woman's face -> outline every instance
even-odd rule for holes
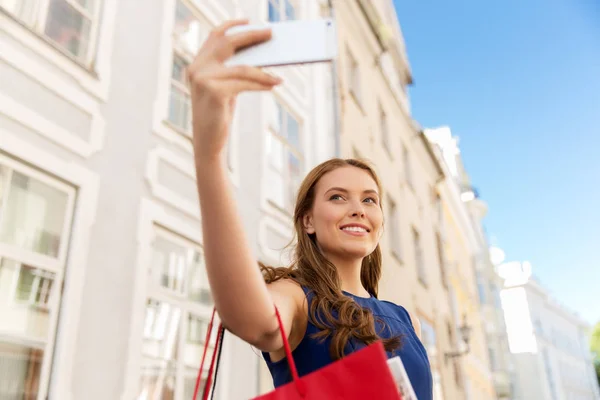
[[[353,166],[346,166],[331,171],[322,176],[315,186],[315,196],[312,209],[303,219],[306,232],[310,234],[315,234],[317,243],[324,255],[330,259],[362,259],[374,251],[379,241],[383,218],[377,184],[367,171]]]

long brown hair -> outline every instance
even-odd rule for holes
[[[316,185],[323,175],[338,168],[350,166],[367,171],[376,183],[380,193],[382,188],[379,180],[373,168],[365,162],[359,160],[334,158],[324,162],[314,168],[304,179],[299,189],[293,218],[297,242],[292,263],[289,267],[274,268],[260,264],[265,281],[269,283],[282,279],[291,279],[312,291],[314,296],[309,309],[309,320],[321,331],[314,336],[320,340],[331,336],[330,355],[335,360],[344,357],[344,347],[352,337],[369,345],[380,339],[375,330],[375,318],[369,309],[363,308],[350,298],[342,294],[340,279],[336,268],[319,250],[314,236],[307,233],[304,228],[303,218],[313,207]],[[382,266],[381,248],[378,244],[375,250],[362,260],[361,283],[372,296],[378,297],[378,283],[381,276]],[[400,336],[382,340],[386,351],[392,351],[400,346]],[[331,313],[337,310],[337,319]]]

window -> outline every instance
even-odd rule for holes
[[[427,283],[423,254],[421,239],[419,232],[413,227],[412,231],[413,233],[413,239],[415,255],[415,263],[417,270],[418,279],[422,284],[426,285]]]
[[[0,7],[10,13],[16,18],[35,31],[43,35],[77,60],[89,66],[93,58],[94,43],[96,39],[93,35],[97,28],[99,20],[99,6],[100,0],[48,0],[44,1],[32,0],[0,0]]]
[[[492,347],[488,347],[488,351],[490,363],[491,371],[494,372],[498,370],[498,364],[495,351]]]
[[[477,287],[479,300],[480,304],[486,304],[487,300],[484,281],[483,277],[480,271],[476,269],[475,271]]]
[[[392,255],[400,261],[402,261],[401,243],[400,230],[400,216],[398,212],[398,208],[394,200],[389,196],[387,198],[388,210],[387,214],[389,219],[390,235],[390,246],[392,251]]]
[[[303,177],[304,159],[301,141],[301,125],[297,118],[293,115],[280,103],[274,99],[272,104],[273,110],[270,126],[270,133],[267,137],[267,154],[269,165],[268,175],[270,184],[268,190],[268,197],[279,207],[292,213],[296,198],[296,193]]]
[[[54,348],[54,341],[48,341],[56,328],[61,301],[61,288],[64,277],[66,253],[70,234],[70,224],[75,196],[75,189],[44,174],[0,154],[0,316],[0,330],[2,334],[0,340],[0,398],[46,398],[49,378],[41,376],[42,366],[50,367]]]
[[[413,180],[412,175],[411,164],[410,155],[406,146],[404,144],[403,146],[403,152],[402,150],[403,156],[404,170],[406,183],[412,188],[413,186]]]
[[[275,22],[288,20],[292,20],[296,19],[296,6],[294,1],[290,0],[267,0],[268,4],[268,18],[270,22]]]
[[[188,399],[192,397],[197,372],[201,358],[213,304],[201,250],[199,246],[177,235],[156,226],[152,249],[152,262],[148,267],[148,273],[150,278],[149,295],[147,299],[143,332],[142,358],[138,399],[160,398],[165,399]],[[216,339],[216,330],[214,328],[210,343],[214,344]]]
[[[436,333],[434,327],[426,320],[422,318],[419,318],[421,326],[422,342],[427,352],[431,367],[433,386],[434,400],[444,400],[440,371],[439,373],[439,369]]]
[[[361,87],[360,72],[358,62],[348,48],[347,51],[347,57],[348,63],[347,70],[348,75],[347,79],[348,85],[348,89],[350,94],[355,100],[359,106],[362,106],[361,101]]]
[[[444,246],[439,232],[436,232],[436,242],[438,258],[438,262],[440,271],[440,275],[443,286],[447,289],[448,287],[448,278],[446,272],[446,264],[445,259]]]
[[[211,24],[184,0],[177,0],[175,11],[175,18],[173,34],[173,56],[171,72],[171,82],[168,115],[168,122],[176,129],[191,137],[191,100],[189,88],[187,83],[186,70],[211,28]]]
[[[390,157],[392,157],[392,152],[389,134],[389,129],[387,116],[381,104],[379,104],[380,131],[381,134],[382,144],[385,149]]]

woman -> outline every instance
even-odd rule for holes
[[[290,381],[290,375],[284,360],[283,342],[279,332],[273,304],[278,308],[300,375],[307,374],[357,349],[381,339],[389,356],[400,355],[419,400],[432,399],[431,375],[426,353],[418,337],[420,326],[417,319],[411,317],[403,307],[377,299],[377,287],[381,272],[381,253],[379,242],[383,227],[380,184],[373,170],[367,165],[356,160],[329,160],[312,170],[301,185],[294,214],[294,223],[298,241],[294,262],[290,268],[257,268],[238,216],[224,161],[224,151],[237,95],[245,91],[268,91],[282,81],[257,68],[247,67],[225,67],[224,62],[237,50],[270,39],[270,31],[266,30],[226,35],[226,30],[247,21],[230,21],[212,31],[188,71],[191,90],[193,117],[193,141],[202,223],[207,272],[216,307],[222,322],[232,333],[261,350],[272,374],[275,387]]]

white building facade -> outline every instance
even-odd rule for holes
[[[556,302],[531,274],[531,265],[526,262],[511,262],[498,265],[498,271],[505,279],[505,286],[501,294],[512,358],[514,363],[515,391],[515,400],[535,399],[546,400],[599,400],[600,396],[587,338],[588,325],[579,317]]]
[[[322,12],[319,2],[283,0],[167,0],[154,3],[140,0],[50,0],[42,1],[0,0],[0,398],[57,399],[190,399],[212,304],[202,260],[202,239],[191,144],[189,97],[184,70],[210,29],[227,19],[244,16],[255,22],[314,17]],[[257,258],[273,264],[280,263],[279,250],[291,237],[290,208],[298,181],[316,163],[335,154],[330,66],[276,69],[287,83],[272,94],[252,94],[241,96],[228,150],[228,165],[243,221]],[[230,337],[225,342],[217,394],[218,399],[247,399],[259,392],[258,369],[262,360],[249,345]]]

